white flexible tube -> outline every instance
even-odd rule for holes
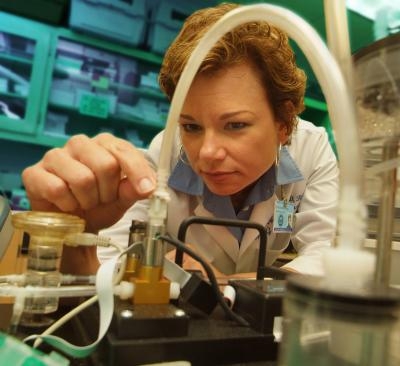
[[[77,306],[57,320],[49,327],[43,332],[41,333],[41,337],[54,333],[54,332],[67,322],[82,311],[98,301],[98,296],[94,295],[82,303]],[[42,339],[41,338],[37,338],[34,343],[32,347],[36,348],[42,343]]]
[[[303,19],[291,11],[282,7],[266,4],[259,4],[239,7],[226,14],[209,29],[194,50],[180,78],[172,100],[161,150],[158,171],[161,183],[158,187],[159,192],[166,191],[165,182],[169,172],[169,165],[177,122],[188,90],[203,60],[216,42],[226,33],[241,24],[254,21],[267,21],[284,30],[299,46],[307,58],[320,84],[326,100],[332,124],[334,128],[337,147],[340,159],[341,181],[341,186],[338,211],[338,247],[342,247],[359,250],[365,237],[366,208],[362,198],[362,162],[361,145],[358,134],[355,107],[351,95],[338,64],[317,32]],[[149,214],[150,221],[152,213],[150,209]]]
[[[348,27],[346,1],[344,0],[324,0],[324,11],[327,39],[327,43],[330,50],[335,57],[341,69],[351,93],[353,93],[354,89],[353,63],[352,59]]]

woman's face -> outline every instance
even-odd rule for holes
[[[256,180],[271,167],[275,160],[277,147],[279,142],[284,142],[286,138],[285,129],[275,120],[266,94],[256,71],[248,64],[236,65],[212,75],[198,75],[194,80],[190,88],[183,106],[179,122],[181,137],[184,149],[191,165],[195,172],[201,176],[210,191],[219,195],[232,195],[241,191]]]

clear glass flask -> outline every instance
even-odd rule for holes
[[[399,171],[400,159],[399,149],[400,145],[400,32],[379,40],[357,52],[354,56],[355,94],[359,126],[363,151],[364,177],[364,194],[368,209],[368,227],[366,247],[376,250],[377,258],[376,282],[384,285],[393,284],[400,284],[400,250],[400,203],[399,186],[400,175]]]

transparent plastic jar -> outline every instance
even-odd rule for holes
[[[321,278],[297,275],[289,277],[283,305],[283,333],[278,360],[278,366],[307,366],[311,365],[326,366],[375,366],[379,365],[392,366],[400,365],[400,291],[388,288],[374,288],[356,291],[350,289],[342,290],[330,289],[325,279]]]
[[[56,287],[60,285],[61,275],[59,271],[62,253],[64,237],[68,234],[78,233],[83,232],[86,223],[80,218],[69,214],[34,211],[27,211],[12,214],[12,223],[15,228],[21,230],[29,235],[29,245],[26,272],[26,285],[46,287]],[[44,322],[44,318],[39,316],[30,316],[27,314],[47,314],[56,311],[58,307],[58,298],[54,297],[48,297],[46,298],[25,298],[24,311],[24,318],[20,321],[26,325],[37,326]]]

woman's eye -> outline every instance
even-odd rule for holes
[[[230,122],[226,124],[226,129],[231,130],[240,130],[248,126],[248,124],[244,122]]]
[[[202,127],[198,125],[193,123],[183,123],[182,122],[181,127],[185,132],[196,132],[201,131]]]

